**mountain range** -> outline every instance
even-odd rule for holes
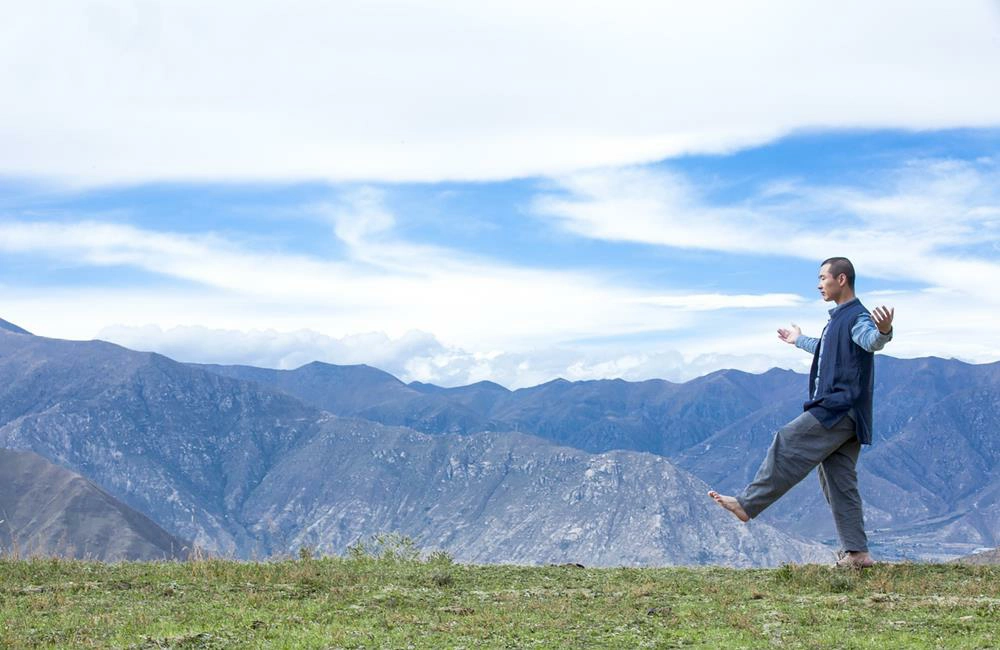
[[[407,385],[388,373],[364,365],[340,366],[314,362],[292,371],[274,370],[244,366],[192,365],[220,374],[274,388],[331,413],[410,427],[426,433],[466,433],[504,430],[523,431],[594,453],[617,449],[632,449],[671,457],[712,435],[722,423],[731,423],[777,401],[791,399],[801,392],[796,373],[775,369],[758,376],[736,371],[719,371],[680,385],[659,379],[630,383],[619,379],[571,382],[560,378],[538,386],[512,391],[489,381],[450,389],[416,382]]]
[[[752,479],[777,429],[800,413],[808,379],[802,374],[776,369],[757,375],[731,370],[718,371],[680,385],[660,380],[637,382],[610,380],[570,382],[560,379],[535,387],[511,391],[487,382],[456,388],[402,382],[387,373],[365,366],[333,366],[316,362],[294,370],[271,370],[242,366],[203,366],[215,372],[273,387],[333,413],[410,426],[425,433],[524,430],[561,444],[595,452],[623,449],[660,454],[722,492],[736,492]],[[1000,420],[1000,363],[976,365],[936,358],[900,359],[877,354],[874,445],[864,448],[858,468],[871,544],[884,558],[944,559],[1000,543],[1000,443],[996,433]],[[837,533],[815,477],[809,477],[762,515],[761,520],[797,534],[835,545]],[[362,398],[343,399],[350,387],[365,386]]]
[[[578,561],[590,564],[696,563],[769,564],[823,553],[813,542],[835,543],[831,518],[815,479],[807,479],[749,526],[741,526],[703,496],[708,485],[732,493],[752,476],[776,429],[800,412],[807,378],[778,368],[758,375],[726,369],[688,382],[555,381],[514,392],[489,381],[456,388],[404,382],[376,368],[312,363],[293,370],[177,363],[160,355],[136,352],[102,342],[62,341],[33,336],[11,325],[0,336],[0,446],[32,450],[87,477],[175,533],[213,551],[247,557],[291,552],[305,545],[336,553],[363,535],[392,529],[417,537],[423,546],[449,550],[462,560],[519,562]],[[883,558],[944,559],[1000,544],[1000,489],[996,432],[1000,364],[973,365],[934,358],[906,360],[877,356],[875,444],[864,449],[858,470],[872,545]]]
[[[131,351],[102,341],[66,341],[0,331],[0,448],[28,450],[82,475],[175,534],[215,553],[244,558],[293,553],[303,545],[328,553],[343,553],[349,545],[379,532],[398,532],[413,537],[422,548],[447,550],[461,561],[529,563],[578,562],[590,565],[719,563],[746,566],[829,558],[824,547],[782,533],[763,523],[744,527],[705,498],[707,486],[660,455],[625,450],[593,454],[517,431],[427,435],[408,428],[331,414],[283,392],[148,353]]]

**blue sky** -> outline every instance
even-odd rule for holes
[[[23,91],[24,106],[0,110],[0,316],[45,336],[106,339],[186,360],[292,367],[317,359],[337,363],[370,363],[407,379],[453,385],[488,379],[518,388],[555,378],[686,379],[720,368],[806,367],[809,358],[777,341],[773,330],[792,321],[815,333],[826,319],[814,285],[819,260],[842,253],[856,261],[862,300],[897,307],[897,337],[886,352],[900,356],[953,356],[977,363],[1000,360],[999,302],[989,284],[1000,263],[1000,94],[983,59],[1000,54],[1000,18],[988,2],[940,19],[929,4],[901,3],[874,20],[862,4],[848,4],[832,26],[782,3],[747,19],[798,49],[800,61],[744,32],[755,25],[720,24],[702,11],[626,2],[625,26],[602,32],[603,10],[586,8],[567,26],[556,7],[524,8],[522,16],[464,11],[448,3],[403,3],[424,29],[449,38],[429,45],[386,14],[380,22],[339,5],[315,6],[276,35],[266,4],[240,16],[233,29],[286,46],[275,63],[210,23],[224,9],[154,3],[51,17],[27,8],[4,36],[25,46],[32,26],[46,26],[78,52],[88,71],[58,68],[55,54],[12,48],[0,83]],[[647,28],[641,9],[684,24],[725,49],[708,58],[701,40],[682,35],[667,43]],[[518,55],[493,55],[453,33],[471,29],[517,48]],[[926,52],[926,42],[946,26],[966,30],[966,42]],[[305,38],[315,24],[357,23],[357,29],[331,40]],[[562,24],[565,52],[549,53],[544,36]],[[93,88],[95,69],[120,82]],[[675,58],[700,54],[702,63],[678,66]],[[491,84],[466,72],[492,70]],[[237,57],[214,42],[231,38]],[[550,75],[572,61],[573,74]],[[403,39],[382,42],[386,29]],[[858,51],[830,51],[848,42]]]

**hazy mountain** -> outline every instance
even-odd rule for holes
[[[301,543],[342,552],[348,543],[376,532],[394,530],[415,536],[422,545],[450,550],[459,558],[481,561],[547,562],[569,559],[587,564],[723,562],[742,565],[818,559],[824,552],[763,525],[742,526],[707,500],[705,485],[660,457],[628,451],[596,456],[521,434],[428,435],[358,419],[337,418],[277,390],[172,361],[161,355],[135,352],[100,341],[74,342],[0,333],[0,447],[28,449],[82,474],[167,528],[205,548],[245,557],[295,551]],[[365,373],[391,390],[402,390],[376,371]],[[495,387],[485,385],[465,393],[464,398],[478,403],[477,390],[497,392]]]
[[[19,334],[31,335],[31,333],[24,329],[14,324],[0,318],[0,330],[6,331]]]
[[[0,554],[26,556],[40,555],[95,559],[104,561],[182,559],[188,555],[189,544],[165,531],[147,517],[122,503],[84,477],[50,463],[33,452],[0,449],[0,546]]]
[[[755,411],[779,396],[789,393],[791,372],[774,369],[762,375],[756,376],[738,371],[719,371],[680,385],[661,380],[627,382],[619,379],[573,382],[561,380],[518,391],[492,409],[494,417],[503,422],[512,423],[519,429],[586,450],[630,449],[670,456],[700,441],[726,424]]]
[[[742,488],[753,476],[776,430],[799,414],[808,384],[806,375],[776,369],[760,375],[723,370],[680,385],[664,381],[627,382],[619,380],[569,382],[561,379],[513,392],[487,382],[453,389],[418,383],[406,385],[382,372],[380,385],[393,387],[389,392],[371,384],[359,402],[348,398],[361,367],[312,364],[301,369],[258,374],[254,380],[286,391],[331,412],[393,424],[403,423],[426,433],[518,430],[590,452],[625,449],[663,454],[718,489],[731,492]],[[872,542],[887,557],[940,558],[999,543],[996,431],[1000,423],[995,405],[1000,385],[1000,364],[973,365],[934,358],[903,360],[877,355],[874,445],[865,449],[858,467]],[[766,512],[763,519],[797,533],[836,543],[836,535],[828,509],[813,475]],[[315,371],[317,365],[327,368],[323,374]]]
[[[671,455],[694,445],[721,428],[772,403],[801,393],[800,376],[790,371],[774,369],[759,376],[733,370],[719,371],[683,384],[658,380],[627,382],[619,379],[572,382],[559,379],[534,387],[510,391],[490,381],[451,389],[418,383],[406,385],[390,375],[365,366],[337,366],[313,362],[296,370],[281,371],[234,366],[199,366],[227,376],[250,380],[278,389],[331,413],[368,419],[386,424],[408,426],[424,433],[465,433],[502,430],[522,431],[591,452],[625,449]]]
[[[687,564],[774,565],[789,561],[830,561],[830,550],[788,538],[765,525],[743,526],[706,497],[707,486],[659,456],[623,451],[594,455],[521,434],[425,435],[406,428],[390,428],[365,421],[334,419],[331,427],[283,458],[247,501],[241,514],[245,520],[259,522],[253,530],[268,548],[291,550],[305,545],[339,553],[360,535],[391,529],[410,535],[425,549],[446,549],[460,560],[529,563],[578,562],[590,566]],[[330,459],[318,465],[315,458]]]
[[[426,385],[407,385],[388,373],[365,365],[343,366],[314,362],[293,370],[276,370],[251,367],[189,364],[224,376],[255,382],[263,386],[279,390],[315,407],[341,416],[358,417],[387,424],[406,426],[425,432],[442,433],[464,433],[492,428],[486,415],[473,407],[481,402],[475,397],[464,399],[459,396],[479,393],[478,385],[455,391]],[[491,385],[505,392],[510,392],[495,384]]]
[[[204,364],[188,364],[194,367],[201,368],[236,379],[253,381],[296,396],[303,401],[335,414],[352,415],[384,402],[404,400],[421,395],[390,374],[364,364],[343,366],[313,362],[292,371],[268,369],[249,366],[228,366]]]
[[[157,354],[135,352],[101,341],[75,342],[0,333],[0,447],[31,450],[53,462],[81,474],[171,531],[206,548],[232,553],[253,545],[244,525],[229,514],[261,480],[270,465],[315,426],[321,412],[286,395],[182,365]]]
[[[267,510],[259,485],[278,490],[277,475],[293,480],[286,463],[327,434],[334,423],[322,411],[390,424],[403,424],[430,434],[516,431],[540,436],[551,442],[521,437],[544,449],[559,444],[594,453],[616,448],[664,455],[719,490],[733,492],[751,479],[776,429],[800,413],[807,378],[780,369],[759,375],[724,370],[680,385],[663,381],[555,381],[514,392],[489,382],[454,388],[403,382],[375,368],[314,363],[289,372],[236,366],[184,366],[158,355],[137,353],[102,342],[70,342],[3,333],[0,340],[0,439],[1,445],[30,448],[89,477],[177,533],[226,552],[266,552],[272,543],[291,544],[297,539],[294,526],[279,534],[263,533],[254,515]],[[1000,543],[1000,486],[996,429],[1000,364],[973,365],[938,358],[903,360],[877,356],[875,445],[864,450],[859,468],[870,538],[882,557],[944,558]],[[814,477],[809,477],[760,519],[793,533],[835,543],[831,518]],[[451,434],[441,443],[428,439],[422,444],[467,444]],[[437,540],[436,528],[412,528]]]

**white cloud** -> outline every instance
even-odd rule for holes
[[[247,364],[288,369],[316,360],[340,364],[364,363],[386,370],[406,381],[417,380],[452,386],[488,379],[512,388],[531,386],[559,377],[574,380],[619,377],[629,380],[661,378],[679,382],[725,367],[759,373],[775,366],[807,372],[810,356],[777,340],[775,328],[796,321],[807,334],[817,335],[825,322],[828,305],[817,300],[804,305],[758,310],[703,312],[693,328],[659,333],[648,340],[609,339],[585,344],[539,339],[537,345],[488,346],[484,339],[464,346],[421,331],[404,331],[397,335],[368,330],[332,337],[337,320],[300,306],[263,304],[224,294],[80,289],[40,294],[3,286],[5,317],[39,335],[82,339],[81,330],[134,349],[153,350],[183,361]],[[890,295],[880,294],[868,300],[869,306],[885,301],[897,310],[896,335],[884,352],[898,357],[942,356],[980,363],[1000,359],[1000,339],[995,334],[996,310],[989,305],[971,304],[964,295],[942,290],[900,291]],[[184,324],[193,315],[206,326]]]
[[[292,369],[315,360],[337,364],[368,364],[387,371],[406,382],[420,381],[447,386],[465,385],[483,380],[493,381],[513,389],[533,386],[560,377],[573,381],[617,377],[635,381],[656,378],[684,381],[723,367],[762,372],[774,366],[774,357],[762,354],[728,354],[708,353],[687,358],[677,350],[665,349],[644,352],[636,349],[554,347],[510,352],[499,351],[475,352],[444,344],[428,333],[412,331],[394,339],[379,331],[336,338],[305,329],[294,332],[219,330],[202,327],[177,327],[164,330],[156,326],[111,326],[99,331],[99,337],[133,349],[153,350],[181,361],[228,364],[243,364],[283,369]]]
[[[832,254],[847,254],[859,269],[861,296],[871,308],[883,302],[896,307],[896,338],[885,352],[904,357],[935,355],[982,363],[1000,359],[1000,299],[988,279],[1000,276],[1000,218],[1000,170],[992,159],[971,162],[948,160],[918,160],[873,179],[872,188],[812,186],[795,182],[776,182],[739,204],[718,206],[705,199],[688,179],[676,173],[640,168],[589,171],[567,176],[534,203],[535,213],[576,234],[588,238],[774,257],[781,256],[818,261]],[[798,304],[792,295],[784,305],[780,295],[755,295],[744,304],[772,305],[776,310],[741,315],[739,325],[748,335],[736,339],[714,334],[700,339],[675,337],[671,344],[687,351],[699,351],[706,368],[751,350],[779,366],[795,367],[802,361],[786,350],[771,349],[771,334],[762,317],[777,323],[797,321],[814,336],[821,330],[828,304]],[[870,276],[927,287],[865,293],[864,282]],[[652,299],[664,304],[686,304],[687,308],[710,308],[716,299],[687,296],[682,298]],[[721,304],[733,306],[744,302],[739,295],[720,297]],[[698,331],[711,331],[714,324],[701,316]],[[724,330],[733,323],[720,318],[714,322]]]
[[[1000,270],[995,254],[971,255],[966,248],[1000,243],[1000,188],[1000,171],[995,164],[945,160],[921,160],[885,174],[880,190],[784,183],[776,193],[774,183],[757,196],[734,205],[712,205],[686,177],[674,172],[644,168],[595,170],[569,175],[557,181],[554,191],[536,198],[534,212],[579,236],[595,239],[767,256],[777,255],[819,261],[835,253],[849,256],[862,275],[924,283],[948,288],[997,306],[998,297],[989,285],[971,279],[995,276]]]
[[[758,220],[752,229],[745,227],[747,220],[757,216],[749,209],[729,207],[709,207],[689,180],[677,173],[640,167],[588,171],[562,177],[557,181],[558,193],[539,196],[534,203],[535,212],[555,220],[568,230],[580,236],[611,241],[631,241],[683,248],[692,248],[733,252],[755,252],[775,240],[784,228],[784,224],[762,219]]]
[[[837,2],[803,1],[683,3],[627,1],[617,3],[543,2],[470,3],[439,0],[359,3],[307,1],[297,3],[160,1],[40,0],[9,7],[0,26],[0,84],[15,101],[0,102],[0,175],[37,176],[82,183],[125,183],[156,179],[309,179],[396,180],[491,179],[564,173],[582,168],[640,163],[690,151],[727,151],[806,127],[933,128],[986,126],[1000,124],[1000,85],[995,83],[995,63],[1000,57],[997,5],[981,0],[943,7],[931,1]]]
[[[576,379],[608,377],[687,379],[724,366],[758,372],[774,365],[806,370],[808,356],[776,341],[775,328],[794,321],[813,334],[820,332],[828,304],[785,293],[747,294],[683,293],[683,287],[642,288],[617,283],[594,272],[523,268],[441,247],[400,241],[378,191],[363,187],[337,204],[310,206],[342,241],[347,252],[338,260],[261,250],[211,234],[187,235],[98,222],[0,222],[0,250],[70,266],[122,266],[184,281],[183,287],[114,289],[86,286],[45,289],[0,286],[5,318],[41,335],[80,339],[98,334],[131,347],[156,350],[183,360],[293,367],[318,359],[334,363],[369,363],[404,378],[455,386],[487,378],[517,388],[561,377]],[[821,260],[833,242],[857,262],[862,278],[872,275],[931,285],[928,289],[899,288],[862,297],[872,306],[884,301],[897,307],[896,337],[885,352],[899,356],[952,356],[976,363],[1000,359],[1000,301],[984,279],[998,275],[997,255],[981,250],[998,242],[998,180],[994,162],[920,161],[878,179],[878,191],[787,183],[781,191],[730,206],[715,207],[683,176],[646,169],[599,171],[570,175],[535,206],[581,236]],[[833,226],[840,218],[852,226],[847,236]]]
[[[311,330],[281,332],[274,330],[225,330],[196,326],[181,326],[164,329],[154,325],[136,326],[113,325],[102,329],[97,337],[134,349],[155,351],[180,361],[206,363],[241,364],[280,369],[293,369],[316,360],[347,365],[365,363],[400,375],[410,359],[431,358],[446,351],[445,347],[430,334],[416,331],[405,332],[400,338],[391,338],[381,331],[356,334],[336,338]]]
[[[317,205],[314,209],[326,214],[333,222],[336,235],[355,250],[372,238],[391,230],[395,223],[395,218],[383,207],[384,194],[373,187],[362,187],[355,190],[338,206]]]
[[[654,296],[641,300],[648,304],[678,308],[691,311],[709,311],[722,309],[745,308],[789,307],[799,305],[806,302],[801,296],[794,294],[689,294],[672,296]]]
[[[331,295],[332,288],[324,285],[322,278],[336,277],[348,282],[355,278],[352,269],[345,264],[315,260],[302,256],[264,252],[249,253],[236,244],[212,234],[187,235],[143,229],[127,225],[90,221],[68,222],[22,222],[10,220],[0,224],[0,250],[11,252],[42,252],[69,264],[104,266],[122,265],[222,289],[253,294],[292,295]]]
[[[396,339],[413,330],[431,332],[442,341],[476,353],[496,349],[508,352],[560,345],[563,341],[641,333],[652,328],[678,331],[692,324],[695,311],[726,309],[770,309],[794,303],[794,295],[668,294],[616,283],[591,272],[524,268],[430,245],[418,245],[398,239],[391,229],[395,219],[383,206],[376,191],[362,189],[336,205],[311,207],[328,218],[347,249],[343,259],[336,260],[259,250],[212,235],[186,235],[97,222],[0,222],[0,252],[42,255],[65,266],[124,266],[188,282],[186,289],[129,290],[67,289],[47,292],[47,300],[84,314],[71,322],[54,315],[31,294],[14,290],[6,293],[8,305],[20,304],[29,314],[43,312],[48,323],[34,326],[42,333],[73,338],[91,335],[111,323],[133,326],[151,324],[167,328],[196,325],[228,330],[311,329],[337,338],[374,330]],[[80,296],[87,296],[90,306],[80,306]],[[88,331],[84,323],[101,323]]]

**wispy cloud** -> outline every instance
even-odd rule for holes
[[[645,168],[601,170],[571,175],[534,201],[535,214],[578,236],[596,240],[650,244],[668,249],[692,249],[757,256],[762,261],[777,257],[819,261],[834,254],[851,256],[860,273],[863,299],[865,278],[880,278],[907,287],[868,295],[870,306],[886,302],[897,307],[896,339],[888,352],[901,356],[953,356],[970,361],[990,361],[1000,358],[1000,338],[992,324],[1000,313],[1000,299],[987,279],[1000,275],[1000,166],[991,158],[970,161],[919,159],[870,175],[864,186],[819,185],[794,180],[770,182],[758,192],[733,203],[714,203],[687,177],[674,171]],[[674,340],[680,349],[700,349],[705,354],[733,355],[739,350],[766,350],[762,324],[750,314],[740,322],[758,333],[741,343],[715,336],[700,342]],[[821,329],[825,308],[783,310],[814,334]],[[761,295],[750,298],[752,303],[796,307],[796,297]],[[689,296],[657,300],[662,304],[687,303],[690,309],[715,303]],[[796,361],[773,350],[765,352],[779,365]],[[739,304],[740,296],[720,297],[721,304]]]
[[[25,216],[0,218],[0,252],[47,267],[138,269],[166,280],[158,287],[77,283],[70,287],[2,286],[4,317],[43,335],[82,338],[98,335],[129,346],[160,351],[184,360],[249,363],[289,369],[313,360],[377,365],[405,379],[454,385],[488,378],[516,388],[562,376],[573,380],[605,377],[686,379],[724,366],[759,372],[773,365],[804,369],[809,357],[777,341],[774,328],[795,320],[813,335],[821,329],[828,304],[793,292],[758,279],[730,292],[712,291],[713,281],[685,275],[683,263],[640,283],[626,271],[610,266],[540,268],[404,237],[405,214],[389,208],[388,187],[362,186],[346,190],[336,200],[299,206],[302,218],[325,223],[335,256],[285,250],[251,234],[244,240],[206,231],[193,235],[90,218],[37,221]],[[1000,194],[996,161],[922,160],[869,174],[864,185],[846,186],[771,178],[759,191],[728,202],[711,201],[693,177],[658,167],[588,171],[558,179],[532,203],[536,218],[558,225],[576,245],[578,237],[604,243],[597,256],[625,243],[643,243],[670,254],[688,248],[711,252],[696,272],[712,274],[711,262],[739,252],[742,260],[817,260],[844,252],[855,260],[862,278],[883,277],[882,292],[862,295],[870,305],[883,301],[897,307],[897,336],[888,352],[902,356],[954,356],[975,362],[1000,359],[1000,339],[995,327],[1000,301],[982,278],[996,277]]]
[[[582,237],[609,241],[636,242],[676,248],[819,260],[834,254],[847,254],[866,275],[945,287],[994,302],[997,297],[990,287],[969,279],[994,275],[1000,270],[995,253],[1000,237],[1000,169],[991,161],[919,160],[880,175],[878,188],[833,187],[785,183],[777,193],[773,185],[735,204],[716,204],[703,196],[689,178],[675,172],[646,168],[611,169],[574,174],[558,181],[558,191],[539,196],[534,204],[535,213]],[[988,253],[976,252],[985,244]]]
[[[178,360],[204,363],[243,364],[283,369],[292,369],[316,360],[338,364],[368,364],[384,370],[407,382],[420,381],[455,387],[488,379],[512,389],[532,386],[560,377],[574,381],[615,377],[638,381],[652,378],[685,381],[722,367],[762,372],[774,366],[774,356],[765,354],[707,353],[688,357],[674,349],[661,347],[646,351],[613,347],[584,348],[560,346],[513,351],[492,350],[474,351],[443,343],[427,332],[410,331],[395,339],[378,331],[341,337],[330,337],[311,330],[284,332],[273,330],[226,330],[187,326],[168,328],[148,326],[114,326],[101,329],[99,337],[134,349],[154,350]],[[789,365],[803,370],[808,359],[795,357]]]
[[[638,0],[615,3],[544,2],[464,3],[421,0],[364,3],[300,2],[293,11],[268,3],[147,1],[112,6],[96,2],[39,0],[12,5],[0,27],[0,87],[16,91],[17,100],[0,103],[0,175],[49,178],[84,183],[130,183],[150,180],[319,179],[374,181],[512,178],[653,161],[684,152],[722,152],[764,142],[803,127],[941,128],[1000,124],[1000,86],[996,82],[998,9],[990,0],[963,2],[945,11],[931,1],[885,0],[873,11],[869,2],[667,3]]]
[[[243,364],[282,369],[292,369],[317,360],[341,364],[369,364],[405,377],[407,365],[414,360],[432,359],[448,352],[447,348],[432,335],[426,332],[410,331],[397,338],[392,338],[382,332],[359,333],[341,337],[333,337],[308,329],[294,331],[262,330],[227,330],[196,326],[182,326],[163,328],[155,325],[135,326],[114,325],[104,328],[98,333],[99,337],[134,349],[153,350],[179,360],[202,363]]]
[[[689,179],[679,173],[640,167],[588,171],[563,177],[556,181],[558,192],[540,195],[533,201],[536,214],[553,219],[568,231],[584,237],[612,241],[645,243],[680,248],[690,248],[728,252],[771,253],[775,244],[788,234],[789,224],[742,206],[714,206],[706,202]]]
[[[670,295],[652,296],[641,300],[647,304],[693,311],[709,311],[725,309],[742,309],[788,307],[797,306],[807,302],[801,296],[794,294],[690,294],[686,295]]]
[[[61,259],[64,264],[131,267],[215,288],[251,294],[330,295],[332,288],[324,284],[323,278],[336,277],[349,281],[354,277],[351,268],[341,263],[315,260],[304,256],[284,253],[251,252],[212,233],[189,235],[138,228],[128,225],[89,221],[68,222],[22,221],[10,220],[0,224],[0,250],[13,253],[34,252]]]
[[[0,224],[0,251],[41,255],[79,266],[124,266],[192,283],[184,292],[158,291],[159,302],[198,303],[197,311],[177,305],[175,315],[151,321],[163,326],[213,324],[224,329],[268,329],[288,323],[342,337],[360,332],[379,331],[398,338],[413,330],[429,332],[452,345],[477,352],[490,349],[523,350],[593,336],[621,335],[648,330],[652,323],[662,331],[687,327],[700,310],[773,308],[790,304],[795,298],[787,295],[685,294],[679,286],[669,295],[610,281],[592,272],[521,267],[432,245],[414,244],[397,238],[393,231],[394,217],[385,207],[377,189],[362,189],[329,206],[308,206],[329,216],[332,232],[348,249],[341,259],[329,260],[305,255],[255,249],[211,234],[187,235],[95,222],[65,223],[8,221]],[[94,300],[118,303],[113,291],[91,291]],[[120,323],[136,323],[136,315],[121,315]],[[110,319],[114,308],[100,312]]]

